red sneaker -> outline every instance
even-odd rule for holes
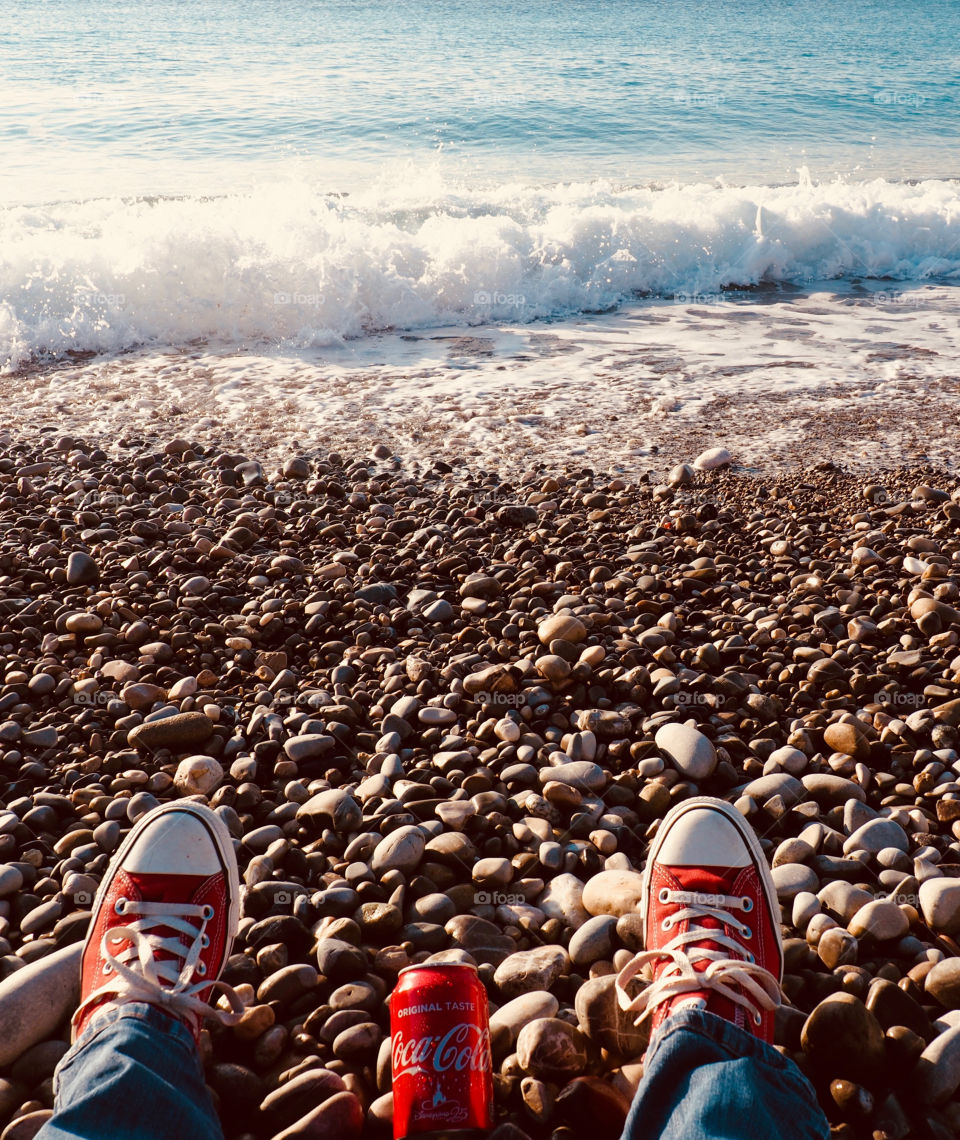
[[[192,800],[163,804],[142,817],[127,836],[111,863],[96,896],[81,963],[81,1002],[72,1020],[74,1041],[95,1015],[124,1003],[147,1002],[184,1021],[197,1038],[205,1015],[214,1013],[207,1003],[215,986],[227,994],[233,1014],[215,1013],[225,1022],[233,1021],[243,1008],[233,989],[218,980],[238,929],[239,881],[235,852],[225,825],[211,809]]]
[[[772,1044],[775,1012],[780,1003],[783,955],[776,889],[756,835],[736,808],[719,799],[698,796],[678,803],[664,818],[649,851],[644,876],[642,902],[646,947],[617,976],[618,998],[623,1009],[652,1017],[651,1034],[673,1013],[682,1008],[700,1008],[720,1016]],[[647,963],[652,966],[653,980],[643,992],[631,999],[626,986]]]

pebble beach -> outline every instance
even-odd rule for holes
[[[919,463],[854,474],[828,461],[780,473],[738,470],[719,449],[651,478],[560,463],[501,476],[458,460],[406,461],[384,445],[346,455],[319,449],[268,457],[228,450],[214,439],[128,436],[106,450],[81,438],[5,435],[0,458],[0,1136],[29,1140],[51,1112],[53,1068],[67,1049],[80,950],[97,886],[126,830],[158,802],[194,795],[217,810],[235,840],[243,885],[240,932],[224,975],[247,1007],[238,1025],[203,1032],[203,1060],[228,1140],[391,1136],[388,997],[403,966],[429,960],[473,962],[490,998],[497,1140],[616,1139],[641,1072],[646,1037],[617,1006],[613,977],[642,945],[638,884],[649,842],[671,805],[696,793],[723,796],[751,820],[770,863],[782,910],[786,971],[776,1042],[813,1081],[837,1138],[948,1138],[960,1132],[960,482],[944,468]]]

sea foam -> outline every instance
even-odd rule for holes
[[[695,301],[730,287],[843,279],[948,280],[960,276],[960,184],[952,181],[813,183],[805,177],[796,185],[774,187],[697,185],[621,189],[605,182],[538,188],[510,185],[483,190],[416,181],[344,197],[292,182],[222,198],[110,199],[0,210],[0,367],[9,372],[36,358],[78,351],[117,353],[140,345],[179,346],[198,343],[241,348],[322,346],[380,331],[535,320],[609,309],[646,293]]]

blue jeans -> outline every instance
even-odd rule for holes
[[[206,1085],[194,1039],[184,1024],[148,1003],[127,1003],[94,1019],[59,1064],[55,1077],[55,1112],[36,1135],[38,1140],[223,1140],[223,1133]]]
[[[625,1125],[621,1140],[829,1140],[829,1127],[812,1087],[793,1062],[768,1045],[716,1015],[696,1009],[684,1009],[670,1016],[654,1037],[646,1056],[644,1073]]]
[[[696,1009],[674,1013],[656,1036],[648,1052],[645,1073],[624,1128],[624,1140],[829,1140],[829,1127],[810,1086],[793,1063],[771,1047],[716,1016]],[[91,1025],[60,1062],[55,1079],[56,1103],[54,1114],[36,1136],[39,1140],[222,1140],[223,1134],[207,1090],[192,1036],[183,1024],[148,1004],[131,1003],[105,1014]]]

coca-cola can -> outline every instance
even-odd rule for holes
[[[402,970],[390,999],[391,1045],[395,1140],[440,1140],[481,1135],[492,1127],[492,1069],[486,992],[474,967],[456,962],[411,966]]]

